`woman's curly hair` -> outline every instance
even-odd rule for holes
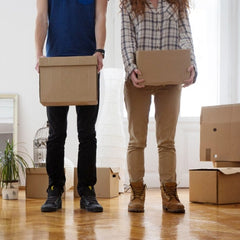
[[[148,4],[147,0],[120,0],[120,8],[123,9],[125,8],[129,1],[130,1],[132,8],[132,10],[136,16],[143,15],[144,15],[146,5],[148,5]],[[184,15],[186,11],[189,7],[189,0],[166,0],[169,4],[173,5],[174,9],[180,13],[180,16],[184,16]]]

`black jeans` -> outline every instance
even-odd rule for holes
[[[76,106],[77,120],[77,125],[79,145],[78,154],[78,191],[80,195],[83,194],[84,189],[88,186],[94,186],[96,183],[96,152],[97,142],[96,137],[95,124],[97,119],[99,104],[98,105],[80,106]],[[46,165],[47,171],[49,178],[49,186],[54,185],[61,188],[65,185],[64,161],[64,157],[65,141],[67,134],[67,118],[69,106],[52,106],[47,108],[47,113],[49,124],[49,135],[47,143],[47,152]],[[98,97],[99,95],[99,86],[98,88]]]

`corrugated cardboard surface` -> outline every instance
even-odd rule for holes
[[[79,105],[96,105],[98,101],[97,90],[97,58],[94,56],[84,56],[80,57],[60,57],[40,58],[40,72],[39,79],[40,102],[45,106],[56,106]]]
[[[240,162],[240,149],[239,145],[240,139],[240,104],[232,104],[230,105],[224,105],[207,107],[203,107],[201,113],[201,118],[200,122],[201,126],[200,131],[200,161],[213,161],[217,162],[219,161]]]
[[[142,74],[139,78],[143,78],[145,80],[144,85],[157,85],[178,84],[182,84],[185,79],[186,81],[189,77],[189,73],[187,71],[191,64],[190,59],[190,50],[158,50],[154,51],[137,51],[136,56],[136,63],[138,68]]]
[[[195,169],[190,171],[190,181],[189,196],[191,202],[210,203],[215,204],[225,204],[240,203],[240,173],[225,174],[219,169]]]
[[[46,191],[48,187],[48,176],[46,170],[46,168],[27,168],[26,171],[26,197],[29,198],[45,198],[47,197],[47,193]]]
[[[117,197],[119,194],[119,169],[107,168],[97,168],[97,182],[95,186],[94,186],[96,194],[97,197],[102,198],[110,198]],[[77,174],[77,168],[75,168],[74,171],[74,197],[79,197],[79,195],[77,191],[77,181],[78,183]]]
[[[26,168],[26,198],[34,198],[36,199],[47,198],[47,193],[46,191],[48,187],[48,177],[47,173],[46,168]],[[63,195],[62,197],[66,196],[65,195],[65,191]]]

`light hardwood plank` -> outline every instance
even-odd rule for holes
[[[117,240],[125,240],[129,239],[134,240],[142,239],[151,240],[163,239],[178,240],[213,240],[217,239],[232,240],[240,240],[240,205],[221,205],[197,204],[189,203],[188,197],[189,193],[188,189],[179,189],[179,195],[186,208],[186,214],[171,214],[162,211],[160,193],[160,189],[148,189],[146,197],[145,213],[128,213],[127,209],[130,193],[121,194],[118,198],[108,199],[98,199],[104,208],[104,213],[90,213],[79,209],[79,199],[73,199],[73,191],[68,191],[64,200],[62,210],[52,213],[41,213],[40,208],[45,199],[26,199],[24,190],[20,191],[19,200],[3,200],[0,196],[0,240],[28,239],[35,240],[61,239],[72,240],[78,239]]]

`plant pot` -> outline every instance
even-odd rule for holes
[[[7,186],[2,187],[2,199],[11,200],[13,200],[18,199],[19,183],[20,182],[11,182],[7,184]]]

